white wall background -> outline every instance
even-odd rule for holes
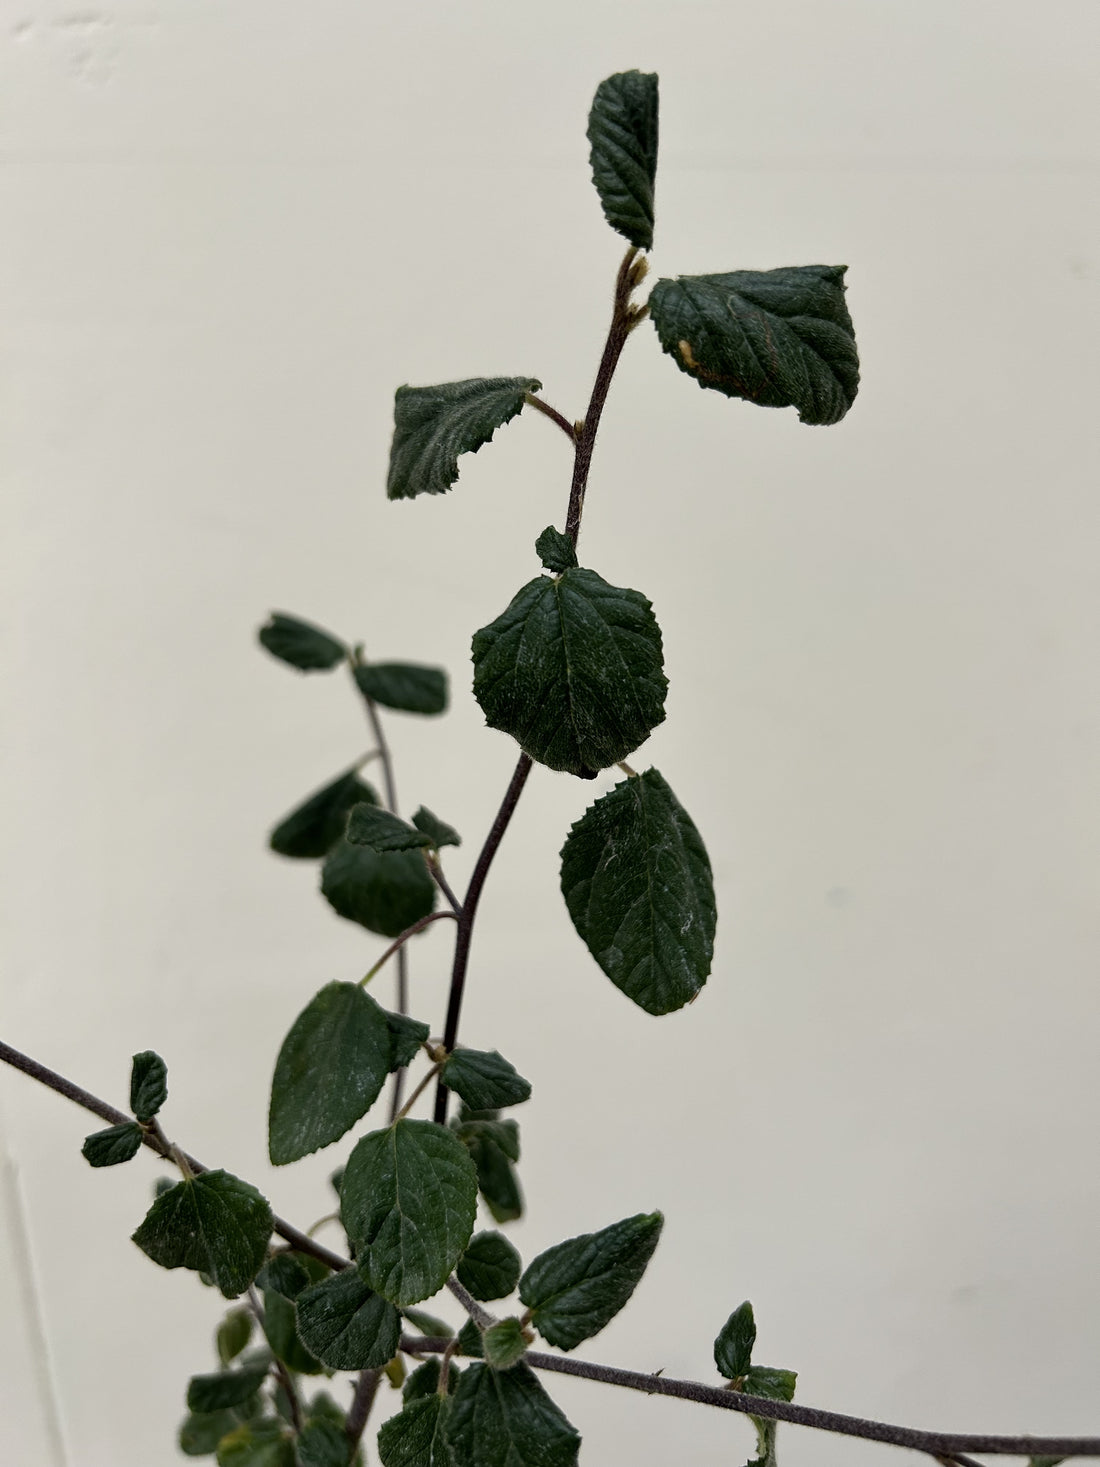
[[[556,892],[557,849],[594,787],[536,770],[482,907],[464,1036],[507,1053],[536,1086],[523,1118],[530,1221],[514,1231],[524,1253],[655,1205],[668,1214],[664,1242],[634,1303],[585,1353],[616,1364],[712,1379],[711,1339],[742,1297],[756,1303],[761,1358],[799,1370],[801,1401],[939,1429],[1095,1432],[1100,1338],[1096,1071],[1098,919],[1097,67],[1100,9],[1088,0],[974,0],[558,4],[5,0],[0,16],[4,214],[4,1038],[119,1104],[132,1051],[153,1045],[170,1061],[169,1132],[202,1158],[251,1178],[303,1225],[328,1208],[323,1180],[347,1146],[276,1174],[265,1163],[266,1088],[278,1043],[296,1012],[325,981],[358,977],[383,944],[330,915],[305,869],[264,852],[271,822],[367,745],[358,709],[343,680],[299,679],[256,651],[253,630],[274,606],[315,618],[384,656],[445,662],[455,679],[446,723],[391,718],[405,805],[426,802],[468,836],[449,866],[461,883],[514,764],[510,742],[485,728],[468,688],[468,639],[537,568],[532,539],[565,511],[569,450],[552,426],[528,413],[473,459],[447,499],[387,505],[382,488],[396,384],[529,372],[570,417],[584,409],[621,245],[603,224],[587,173],[586,108],[600,78],[631,65],[661,73],[656,269],[661,274],[846,261],[865,381],[849,419],[828,431],[701,392],[662,357],[648,327],[631,341],[605,420],[582,537],[585,563],[651,596],[665,632],[670,716],[635,762],[660,766],[705,833],[719,882],[719,954],[710,985],[692,1008],[658,1023],[625,1002],[582,951]],[[0,1456],[6,1464],[168,1465],[187,1375],[209,1367],[218,1300],[185,1275],[160,1272],[127,1241],[149,1201],[155,1162],[95,1173],[78,1156],[92,1118],[19,1076],[0,1084],[8,1165],[0,1265]],[[593,1463],[725,1465],[750,1455],[751,1431],[735,1417],[576,1383],[553,1384]],[[25,1212],[65,1451],[50,1446],[16,1204]],[[786,1467],[879,1462],[889,1450],[783,1430]],[[415,949],[416,1011],[440,1024],[448,943],[440,930]]]

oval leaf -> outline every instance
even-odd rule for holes
[[[493,1109],[518,1104],[528,1099],[531,1093],[531,1083],[520,1076],[513,1066],[496,1051],[484,1052],[460,1047],[445,1060],[440,1076],[446,1085],[458,1095],[473,1110]]]
[[[379,803],[377,793],[357,776],[356,770],[351,770],[317,791],[284,817],[271,833],[269,843],[272,850],[286,857],[298,859],[321,859],[345,833],[348,814],[355,805],[363,803],[374,805]]]
[[[523,587],[500,617],[473,636],[474,692],[490,726],[511,734],[532,758],[549,767],[588,777],[628,756],[663,719],[667,681],[662,670],[662,638],[649,601],[637,591],[613,587],[591,570],[576,568],[555,578],[540,576]]]
[[[545,1251],[532,1262],[520,1280],[520,1300],[531,1310],[532,1322],[548,1342],[568,1351],[603,1328],[626,1304],[642,1276],[659,1239],[664,1217],[659,1212],[627,1218],[594,1234],[575,1237]]]
[[[818,425],[838,422],[852,406],[858,389],[859,367],[852,322],[844,300],[844,266],[786,267],[766,272],[743,271],[659,280],[649,297],[649,308],[663,349],[701,386],[770,407],[796,406],[801,422]]]
[[[341,1215],[363,1277],[372,1289],[401,1308],[429,1297],[442,1287],[469,1242],[473,1230],[477,1201],[477,1175],[469,1154],[453,1132],[432,1122],[403,1119],[385,1130],[372,1133],[359,1142],[349,1158],[341,1188]]]
[[[90,1165],[97,1168],[116,1165],[132,1159],[141,1148],[143,1133],[137,1122],[125,1122],[91,1134],[85,1140],[82,1147],[82,1154]]]
[[[518,1219],[523,1213],[523,1196],[513,1163],[519,1160],[519,1136],[517,1122],[511,1121],[467,1120],[456,1125],[457,1133],[469,1150],[476,1168],[479,1189],[495,1222],[502,1223]]]
[[[267,1377],[267,1366],[256,1367],[194,1376],[190,1379],[187,1392],[187,1405],[189,1410],[196,1413],[212,1413],[242,1404],[258,1391]]]
[[[223,1364],[227,1365],[247,1347],[252,1334],[253,1316],[250,1309],[244,1307],[229,1311],[219,1325],[216,1334],[216,1346],[219,1357]]]
[[[274,1356],[286,1365],[292,1373],[314,1375],[322,1373],[324,1368],[321,1362],[308,1350],[299,1337],[296,1325],[296,1304],[272,1289],[265,1289],[263,1296],[263,1330]]]
[[[456,1467],[576,1467],[580,1442],[579,1434],[543,1389],[532,1370],[522,1362],[507,1371],[496,1371],[483,1364],[470,1365],[463,1373],[452,1401],[446,1432]]]
[[[728,1381],[743,1376],[750,1368],[752,1351],[756,1336],[756,1330],[751,1302],[745,1301],[731,1315],[714,1342],[714,1357],[717,1369]]]
[[[484,1231],[474,1236],[457,1268],[458,1279],[474,1298],[483,1301],[490,1301],[507,1297],[514,1291],[522,1270],[520,1255],[506,1237],[495,1231]]]
[[[379,1095],[390,1069],[391,1041],[386,1012],[355,983],[331,982],[315,996],[295,1021],[282,1044],[275,1067],[269,1113],[269,1156],[276,1166],[290,1163],[338,1139],[367,1112]]]
[[[353,809],[348,819],[346,835],[349,842],[354,845],[365,845],[378,852],[409,850],[428,847],[432,844],[430,837],[383,808],[368,804],[364,804]]]
[[[300,1338],[313,1355],[334,1370],[356,1370],[381,1368],[396,1354],[401,1330],[401,1318],[394,1306],[367,1287],[355,1268],[351,1267],[340,1271],[302,1293],[297,1299],[297,1327]]]
[[[587,134],[591,147],[590,155],[593,178],[607,222],[636,247],[649,251],[653,244],[654,216],[654,187],[658,147],[658,76],[634,70],[611,76],[599,85],[589,115]]]
[[[152,1050],[133,1055],[132,1064],[130,1098],[130,1108],[139,1121],[147,1122],[153,1118],[164,1104],[167,1097],[167,1067],[165,1061]]]
[[[181,1452],[188,1456],[207,1456],[213,1454],[222,1438],[237,1428],[239,1421],[235,1414],[228,1410],[215,1413],[193,1413],[180,1426],[178,1441]]]
[[[301,671],[330,670],[347,657],[347,650],[341,642],[318,627],[288,615],[275,612],[258,633],[261,644],[274,656]]]
[[[273,1221],[269,1204],[254,1187],[219,1169],[179,1182],[160,1194],[132,1239],[155,1262],[168,1269],[186,1267],[207,1275],[227,1298],[237,1297],[248,1287],[263,1264]]]
[[[623,781],[593,804],[572,828],[562,850],[561,887],[574,926],[601,968],[628,997],[654,1016],[671,1012],[693,999],[710,973],[716,922],[716,911],[710,864],[697,829],[660,774],[652,769]]]
[[[445,493],[458,478],[458,456],[477,450],[492,438],[494,432],[521,411],[526,393],[538,391],[542,384],[535,378],[479,378],[425,387],[400,386],[395,395],[395,425],[387,482],[388,498],[411,498],[423,493]]]
[[[396,937],[434,909],[437,889],[420,851],[399,851],[380,854],[365,846],[354,846],[344,838],[334,846],[322,868],[321,891],[339,915],[383,936]]]
[[[437,715],[445,711],[448,704],[448,690],[447,675],[442,669],[416,664],[387,663],[356,665],[355,678],[361,691],[373,701],[395,710],[424,715]]]

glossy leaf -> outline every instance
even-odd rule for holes
[[[351,769],[310,796],[286,816],[270,834],[269,843],[272,850],[286,857],[298,859],[322,859],[345,832],[348,814],[356,804],[379,804],[377,793]]]
[[[384,1467],[453,1467],[446,1436],[451,1397],[434,1394],[415,1397],[406,1403],[401,1412],[387,1420],[380,1429],[377,1441],[379,1457]]]
[[[695,997],[710,972],[717,915],[710,864],[697,829],[661,775],[654,769],[627,779],[596,801],[573,826],[562,850],[561,889],[575,927],[599,966],[628,997],[651,1014],[660,1015],[678,1009]]]
[[[82,1146],[82,1154],[90,1165],[97,1168],[116,1165],[132,1159],[141,1148],[143,1133],[137,1122],[125,1122],[93,1133],[86,1138]]]
[[[426,807],[420,806],[412,818],[412,822],[415,827],[429,837],[432,847],[438,850],[444,847],[461,845],[461,838],[455,829],[439,819]]]
[[[346,835],[350,844],[367,846],[378,852],[401,851],[427,847],[431,845],[430,837],[381,807],[364,804],[353,809],[348,820]]]
[[[269,1156],[276,1166],[292,1162],[337,1140],[367,1112],[378,1096],[390,1070],[391,1040],[386,1012],[357,984],[333,981],[320,990],[295,1021],[282,1044],[275,1066],[269,1110]]]
[[[512,1106],[527,1100],[531,1093],[530,1082],[520,1076],[513,1066],[496,1051],[485,1052],[471,1049],[459,1048],[449,1055],[442,1068],[441,1079],[472,1109],[477,1110]]]
[[[338,639],[314,625],[283,613],[275,612],[257,634],[261,643],[272,655],[301,671],[330,670],[347,657],[347,649]]]
[[[436,667],[409,663],[381,663],[377,664],[360,664],[355,667],[355,680],[361,691],[375,702],[393,710],[422,715],[439,715],[448,707],[448,681],[446,672]]]
[[[506,1237],[495,1231],[483,1231],[473,1237],[457,1267],[458,1279],[474,1298],[484,1302],[508,1297],[516,1288],[522,1269],[520,1255]]]
[[[520,1282],[520,1299],[531,1311],[532,1323],[548,1342],[567,1351],[599,1332],[627,1303],[642,1276],[659,1239],[664,1217],[658,1212],[628,1218],[598,1232],[573,1238],[544,1251],[529,1265]]]
[[[354,846],[343,838],[331,851],[322,868],[321,891],[332,907],[342,916],[386,937],[396,937],[434,909],[437,888],[419,851],[400,851],[380,854],[364,846]]]
[[[240,1425],[236,1415],[227,1410],[210,1413],[191,1413],[180,1426],[178,1441],[181,1452],[187,1456],[213,1456],[221,1439]]]
[[[155,1262],[168,1269],[185,1267],[208,1275],[226,1297],[236,1297],[246,1289],[262,1265],[272,1229],[272,1214],[269,1204],[254,1187],[219,1169],[179,1182],[158,1197],[132,1239]]]
[[[491,439],[495,431],[521,412],[527,392],[537,392],[542,384],[535,378],[479,378],[425,387],[398,387],[395,397],[395,425],[387,482],[388,498],[411,498],[423,493],[445,493],[458,479],[458,456],[476,451]]]
[[[543,1389],[530,1367],[521,1363],[506,1371],[496,1371],[484,1364],[472,1364],[463,1373],[452,1403],[447,1431],[455,1467],[575,1467],[581,1437]]]
[[[421,1046],[429,1037],[429,1025],[408,1016],[387,1011],[386,1016],[391,1045],[390,1066],[391,1071],[405,1067],[410,1064],[420,1051]]]
[[[251,1338],[253,1325],[253,1316],[249,1308],[239,1308],[229,1311],[219,1325],[216,1334],[216,1348],[222,1364],[228,1366],[247,1346]]]
[[[517,1363],[525,1353],[528,1343],[518,1318],[513,1317],[499,1321],[486,1329],[482,1337],[482,1347],[485,1360],[494,1370],[507,1370]]]
[[[412,1305],[440,1290],[471,1239],[476,1212],[477,1182],[475,1169],[467,1151],[451,1130],[431,1122],[402,1119],[393,1126],[364,1137],[354,1149],[346,1167],[341,1196],[341,1218],[355,1250],[359,1271],[372,1289],[399,1306]]]
[[[186,1400],[188,1408],[191,1412],[209,1413],[223,1410],[240,1405],[246,1401],[262,1387],[267,1376],[267,1367],[256,1367],[194,1376],[189,1381]]]
[[[818,425],[838,422],[852,406],[858,389],[859,366],[852,322],[844,300],[844,266],[809,266],[661,279],[650,294],[649,307],[663,350],[702,387],[769,407],[796,406],[801,422]]]
[[[303,1292],[297,1300],[297,1328],[302,1341],[320,1361],[334,1370],[355,1370],[381,1368],[396,1352],[400,1336],[401,1318],[394,1306],[369,1289],[355,1268],[348,1268],[334,1273],[322,1282]]]
[[[538,537],[535,544],[535,549],[544,567],[554,573],[561,573],[578,565],[576,550],[570,537],[549,525]]]
[[[661,634],[648,600],[637,591],[611,586],[592,570],[573,568],[556,577],[538,576],[519,591],[505,611],[473,637],[474,692],[489,725],[512,735],[532,758],[551,768],[587,777],[627,757],[663,719],[667,680],[663,674]]]
[[[750,1368],[752,1351],[756,1336],[756,1329],[752,1306],[749,1301],[745,1301],[730,1316],[714,1342],[714,1359],[719,1373],[729,1381],[742,1377]]]
[[[163,1105],[167,1097],[167,1065],[159,1055],[152,1051],[144,1051],[133,1056],[130,1093],[130,1108],[139,1121],[150,1122]]]
[[[653,244],[654,216],[654,188],[658,146],[658,76],[633,70],[611,76],[599,85],[590,113],[587,132],[593,178],[608,224],[636,247],[649,251]]]

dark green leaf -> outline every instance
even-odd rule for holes
[[[320,1374],[323,1369],[322,1363],[308,1350],[299,1337],[296,1325],[296,1307],[294,1302],[272,1289],[268,1289],[263,1292],[264,1314],[263,1329],[274,1355],[293,1372],[308,1375]]]
[[[149,1122],[162,1107],[167,1097],[167,1067],[165,1061],[152,1050],[133,1055],[130,1094],[130,1108],[139,1121]]]
[[[663,1221],[661,1212],[630,1217],[598,1232],[573,1238],[542,1252],[526,1270],[520,1282],[520,1300],[532,1311],[532,1322],[548,1342],[567,1351],[598,1332],[625,1306],[642,1276],[659,1239]]]
[[[419,1052],[421,1045],[429,1038],[429,1025],[398,1013],[387,1012],[386,1017],[390,1035],[391,1046],[390,1069],[395,1070],[409,1065]]]
[[[378,804],[378,794],[352,769],[309,797],[286,816],[271,833],[269,843],[272,850],[286,857],[301,859],[321,859],[345,833],[349,811],[357,804]]]
[[[431,1313],[414,1308],[407,1308],[401,1311],[405,1319],[420,1333],[428,1337],[438,1337],[449,1338],[453,1336],[454,1332],[453,1328],[447,1323]]]
[[[513,1317],[499,1321],[485,1330],[482,1337],[483,1352],[487,1362],[494,1370],[507,1370],[516,1364],[525,1353],[528,1343],[519,1320]]]
[[[361,691],[373,701],[394,710],[423,715],[439,715],[448,707],[448,680],[444,670],[426,665],[402,663],[358,664],[355,669],[355,679]]]
[[[431,1357],[411,1372],[403,1387],[403,1399],[406,1403],[438,1393],[438,1389],[441,1370],[439,1357]],[[448,1375],[448,1393],[453,1394],[460,1373],[452,1363]],[[424,1332],[430,1334],[435,1332]]]
[[[297,1328],[302,1341],[320,1361],[335,1370],[358,1370],[380,1368],[396,1353],[402,1320],[393,1306],[368,1288],[354,1267],[337,1272],[300,1295],[297,1301]]]
[[[468,1319],[459,1332],[457,1339],[457,1352],[464,1356],[478,1358],[483,1357],[482,1337],[481,1331],[472,1319]]]
[[[183,1454],[189,1456],[200,1456],[213,1455],[219,1443],[224,1436],[236,1429],[239,1423],[236,1415],[227,1410],[211,1413],[192,1413],[181,1425],[178,1437],[178,1443]]]
[[[307,1414],[310,1419],[328,1419],[343,1425],[346,1418],[346,1413],[337,1403],[327,1391],[319,1390],[308,1403]]]
[[[366,846],[377,852],[401,851],[427,847],[431,845],[430,838],[387,810],[363,803],[352,810],[348,821],[346,835],[350,844]]]
[[[436,886],[419,851],[401,851],[379,854],[368,847],[352,845],[343,838],[331,851],[322,868],[321,891],[338,914],[383,936],[396,937],[435,908]]]
[[[744,1375],[742,1388],[745,1393],[773,1400],[790,1401],[794,1399],[797,1373],[787,1370],[763,1366],[752,1366]]]
[[[526,378],[481,378],[418,388],[403,386],[395,394],[395,427],[388,472],[387,495],[391,499],[446,492],[458,478],[457,458],[463,453],[476,451],[493,437],[494,432],[518,414],[524,405],[525,393],[539,391],[540,381]]]
[[[601,968],[629,998],[653,1015],[667,1014],[692,1000],[707,979],[712,961],[716,911],[710,864],[697,829],[661,775],[654,769],[627,779],[596,801],[572,827],[562,851],[561,888],[574,926]]]
[[[611,76],[598,87],[590,113],[587,134],[590,143],[593,178],[608,224],[636,247],[649,251],[653,244],[654,216],[654,188],[658,146],[658,76],[633,70]]]
[[[570,537],[549,525],[538,537],[535,544],[535,549],[545,567],[556,574],[578,566],[576,550]]]
[[[512,735],[533,760],[586,778],[628,756],[663,719],[667,681],[662,670],[662,638],[648,600],[637,591],[613,587],[591,570],[574,568],[555,578],[540,575],[520,590],[502,615],[473,636],[474,692],[489,725]]]
[[[227,1365],[247,1347],[252,1334],[253,1316],[249,1308],[239,1308],[229,1311],[219,1325],[216,1334],[216,1345],[219,1357],[223,1365]]]
[[[272,613],[267,623],[259,630],[259,641],[271,654],[301,671],[330,670],[347,657],[347,649],[338,639],[314,625],[282,613]]]
[[[419,830],[429,836],[431,844],[437,850],[447,846],[461,846],[461,838],[453,827],[440,820],[426,807],[421,806],[412,817],[412,823]]]
[[[341,1424],[323,1417],[308,1422],[298,1438],[297,1449],[300,1467],[346,1467],[350,1460],[352,1448]]]
[[[383,1467],[453,1467],[446,1439],[446,1426],[451,1404],[450,1398],[434,1394],[415,1398],[406,1404],[401,1412],[384,1423],[378,1434],[378,1451]]]
[[[193,1412],[210,1413],[224,1410],[241,1404],[262,1387],[267,1375],[267,1368],[260,1367],[199,1375],[190,1378],[186,1397],[188,1409]]]
[[[730,1316],[714,1342],[714,1358],[719,1373],[729,1381],[744,1376],[750,1367],[752,1351],[756,1336],[756,1329],[752,1307],[750,1301],[745,1301]]]
[[[1029,1460],[1029,1467],[1059,1467],[1059,1464],[1069,1459],[1063,1457],[1038,1455],[1040,1456],[1032,1456]]]
[[[520,1255],[506,1237],[495,1231],[484,1231],[474,1236],[457,1268],[458,1279],[474,1298],[485,1302],[507,1297],[516,1288],[522,1269]]]
[[[457,1093],[468,1106],[476,1110],[516,1105],[528,1099],[531,1093],[530,1083],[517,1073],[514,1067],[496,1051],[484,1052],[470,1049],[458,1048],[444,1062],[441,1076],[448,1087]]]
[[[858,389],[859,367],[852,322],[844,300],[844,266],[783,267],[765,272],[743,271],[659,280],[649,297],[649,306],[662,348],[703,387],[770,407],[796,406],[802,423],[829,424],[839,421],[852,406]]]
[[[226,1297],[235,1297],[243,1292],[261,1267],[272,1230],[272,1214],[269,1204],[254,1187],[219,1169],[180,1182],[157,1198],[132,1240],[155,1262],[168,1269],[183,1267],[207,1274]]]
[[[517,1219],[523,1213],[523,1196],[513,1165],[519,1158],[519,1136],[516,1121],[473,1120],[461,1122],[457,1128],[458,1135],[469,1149],[477,1171],[478,1186],[495,1221],[501,1223]]]
[[[288,1428],[275,1418],[261,1418],[238,1427],[218,1444],[216,1459],[219,1467],[295,1467],[295,1456],[293,1444]]]
[[[495,1371],[486,1365],[474,1364],[464,1371],[453,1400],[447,1432],[456,1467],[575,1467],[581,1437],[549,1397],[529,1367],[522,1363],[506,1371]]]
[[[433,1295],[442,1287],[470,1240],[476,1214],[477,1176],[468,1152],[451,1130],[431,1122],[402,1119],[393,1126],[364,1137],[354,1149],[347,1164],[341,1198],[342,1220],[355,1251],[360,1272],[373,1290],[401,1307],[407,1306]]]
[[[334,981],[326,985],[298,1016],[284,1040],[274,1069],[269,1114],[269,1155],[275,1165],[290,1163],[338,1139],[366,1113],[379,1095],[390,1069],[391,1041],[386,1012],[356,983]]]
[[[256,1283],[259,1288],[273,1291],[292,1301],[313,1282],[307,1269],[302,1255],[296,1255],[289,1252],[280,1252],[268,1260],[257,1276]]]
[[[85,1140],[82,1147],[82,1154],[91,1166],[99,1168],[123,1163],[133,1158],[141,1148],[143,1132],[137,1122],[125,1122],[91,1134]]]

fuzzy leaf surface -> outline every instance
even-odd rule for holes
[[[259,632],[259,642],[275,657],[303,672],[330,670],[346,657],[347,649],[338,639],[312,624],[286,614],[274,612]]]
[[[676,1010],[694,998],[710,973],[716,924],[716,909],[710,863],[697,829],[659,772],[652,768],[639,776],[626,779],[594,803],[572,827],[561,854],[561,889],[575,928],[600,967],[620,990],[649,1013],[659,1015]]]
[[[306,1375],[316,1375],[323,1372],[323,1365],[303,1343],[297,1331],[295,1303],[275,1290],[267,1289],[263,1295],[264,1318],[263,1329],[274,1356],[285,1364],[291,1372]]]
[[[324,1417],[318,1417],[307,1422],[298,1439],[297,1451],[300,1467],[347,1467],[351,1457],[351,1449],[343,1426],[335,1420]]]
[[[356,1370],[381,1368],[395,1355],[400,1336],[401,1318],[394,1306],[369,1289],[354,1267],[336,1272],[302,1293],[297,1300],[297,1328],[303,1343],[318,1360],[335,1370]]]
[[[488,1052],[459,1048],[449,1055],[442,1068],[441,1077],[446,1085],[458,1095],[473,1110],[491,1109],[515,1105],[527,1100],[532,1092],[530,1082],[520,1076],[513,1066],[496,1051]]]
[[[751,1366],[751,1355],[756,1336],[756,1329],[752,1307],[750,1301],[745,1301],[732,1313],[714,1341],[714,1360],[719,1373],[729,1380],[744,1376]]]
[[[353,808],[348,819],[346,836],[350,844],[365,845],[378,852],[402,851],[427,847],[431,845],[430,837],[381,807],[366,804]]]
[[[518,1219],[523,1214],[524,1204],[523,1195],[514,1165],[519,1159],[519,1133],[517,1122],[475,1119],[457,1123],[457,1133],[467,1147],[475,1164],[479,1189],[495,1222],[502,1223]]]
[[[179,1182],[159,1195],[132,1239],[153,1261],[168,1269],[185,1267],[208,1275],[226,1298],[236,1297],[246,1289],[262,1266],[273,1223],[270,1205],[254,1187],[219,1169]]]
[[[664,1217],[659,1212],[627,1218],[598,1232],[570,1239],[543,1252],[531,1263],[520,1281],[520,1299],[532,1312],[532,1322],[547,1341],[567,1351],[598,1332],[625,1306],[642,1276],[659,1239]]]
[[[439,715],[448,707],[448,676],[442,669],[426,665],[406,663],[357,664],[354,671],[356,682],[362,693],[377,703],[394,710],[421,715]]]
[[[569,537],[552,526],[548,526],[538,537],[535,544],[535,549],[544,567],[554,573],[561,573],[578,565],[578,561],[575,548]]]
[[[426,807],[420,806],[413,816],[411,821],[415,827],[429,837],[432,847],[437,850],[447,846],[461,846],[461,837],[453,827],[440,820]]]
[[[854,402],[859,382],[859,366],[852,322],[844,298],[844,266],[807,266],[782,268],[765,272],[743,271],[659,280],[650,295],[649,308],[663,349],[702,387],[769,407],[796,406],[801,422],[815,425],[833,424],[843,418]]]
[[[457,1268],[458,1279],[474,1298],[483,1301],[490,1301],[507,1297],[513,1292],[519,1280],[522,1269],[520,1255],[508,1239],[499,1232],[490,1230],[475,1234]]]
[[[554,578],[541,575],[522,587],[503,614],[473,637],[474,692],[489,725],[512,735],[529,756],[548,767],[587,778],[631,754],[663,719],[667,680],[663,672],[661,635],[649,601],[637,591],[611,586],[592,570],[573,568]]]
[[[390,1070],[396,1070],[409,1065],[419,1052],[421,1046],[429,1037],[429,1025],[408,1016],[387,1011],[386,1017],[391,1043]]]
[[[141,1148],[143,1132],[137,1122],[125,1122],[93,1133],[86,1138],[82,1146],[82,1154],[91,1166],[98,1168],[121,1164],[133,1158]]]
[[[447,1425],[451,1401],[450,1397],[433,1394],[416,1397],[406,1403],[401,1412],[387,1420],[380,1429],[377,1441],[379,1456],[384,1467],[454,1467],[446,1438]]]
[[[159,1055],[152,1051],[145,1051],[134,1055],[132,1061],[130,1096],[130,1108],[139,1121],[150,1121],[158,1112],[167,1099],[167,1065]]]
[[[653,244],[654,218],[654,188],[658,149],[658,76],[634,70],[612,75],[599,85],[590,112],[587,134],[591,147],[590,159],[594,181],[607,223],[636,247],[649,251]]]
[[[290,1163],[337,1140],[367,1112],[378,1096],[390,1070],[391,1040],[386,1013],[358,984],[333,981],[320,990],[295,1021],[282,1044],[275,1066],[269,1110],[269,1156],[276,1166]]]
[[[395,937],[434,909],[437,888],[419,851],[397,851],[380,854],[365,846],[354,846],[344,838],[333,847],[322,868],[321,889],[324,896],[339,915],[383,936]]]
[[[267,1367],[257,1367],[193,1376],[189,1381],[187,1393],[187,1406],[190,1411],[198,1413],[212,1413],[243,1404],[263,1386],[267,1374]]]
[[[458,456],[476,451],[493,437],[493,433],[521,411],[526,393],[538,391],[542,384],[535,378],[479,378],[425,387],[401,386],[395,394],[395,425],[386,489],[389,499],[412,498],[422,493],[445,493],[458,479]]]
[[[519,1318],[511,1317],[499,1321],[485,1330],[482,1339],[483,1354],[487,1363],[495,1370],[508,1370],[521,1359],[527,1348],[527,1343]]]
[[[779,1401],[793,1401],[798,1373],[784,1369],[762,1366],[751,1366],[744,1376],[743,1389],[745,1393]]]
[[[373,1290],[400,1307],[412,1305],[440,1290],[471,1239],[476,1212],[478,1176],[466,1149],[452,1131],[432,1122],[406,1119],[363,1138],[354,1149],[346,1167],[341,1192],[341,1216],[353,1245],[360,1273]]]
[[[268,837],[270,848],[278,854],[294,859],[322,859],[345,832],[348,814],[356,804],[379,804],[377,792],[358,776],[355,770],[350,770],[310,796],[281,820]]]
[[[579,1434],[544,1390],[532,1370],[522,1362],[507,1371],[496,1371],[487,1365],[474,1364],[464,1371],[453,1399],[447,1433],[456,1467],[575,1467],[580,1443]]]

